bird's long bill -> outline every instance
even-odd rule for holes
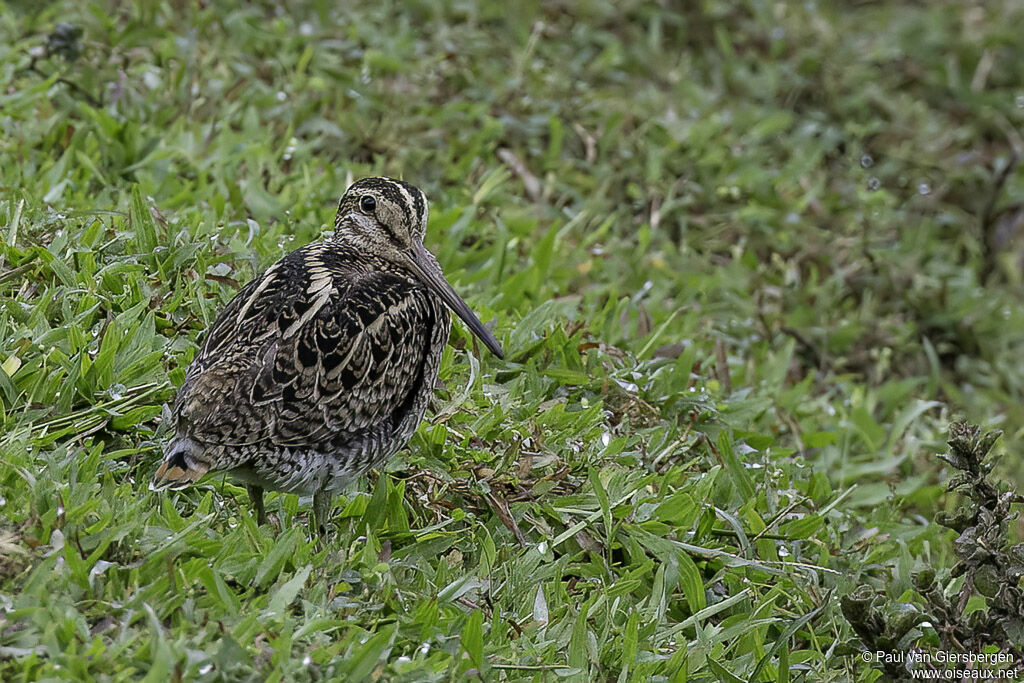
[[[412,257],[413,269],[420,280],[438,295],[442,300],[469,328],[472,332],[489,350],[493,354],[499,358],[504,358],[503,352],[499,342],[476,316],[445,279],[437,263],[424,247],[418,247],[413,250]]]

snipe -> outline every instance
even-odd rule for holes
[[[246,484],[261,524],[265,521],[263,489],[313,495],[316,525],[322,529],[332,496],[358,475],[384,462],[408,442],[422,418],[437,377],[441,354],[449,334],[451,308],[494,355],[503,357],[499,343],[448,284],[435,258],[423,246],[428,210],[425,194],[408,183],[388,178],[365,178],[354,183],[340,200],[334,235],[288,254],[246,285],[218,315],[174,402],[175,432],[153,481],[156,488],[183,488],[214,471],[226,471]]]

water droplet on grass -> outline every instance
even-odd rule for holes
[[[111,399],[116,400],[122,399],[126,391],[126,387],[124,385],[119,383],[114,383],[108,390],[108,394]]]
[[[1015,99],[1015,103],[1017,108],[1024,109],[1024,94],[1020,94]]]
[[[918,193],[923,196],[930,194],[931,190],[929,183],[920,183],[918,186]]]
[[[876,177],[873,176],[867,180],[867,189],[870,191],[874,191],[878,190],[881,186],[880,180]]]
[[[860,164],[862,168],[868,168],[872,166],[874,162],[873,158],[869,155],[865,154],[860,157]]]

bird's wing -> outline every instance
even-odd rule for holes
[[[424,363],[444,324],[425,289],[410,279],[386,272],[339,273],[315,256],[293,252],[239,292],[218,317],[178,396],[178,430],[199,441],[224,445],[269,443],[297,447],[336,443],[390,419],[394,423],[408,410],[424,375]]]

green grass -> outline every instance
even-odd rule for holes
[[[929,520],[952,505],[940,460],[947,422],[957,416],[1004,429],[1002,476],[1024,482],[1024,238],[1020,229],[1024,171],[999,174],[1024,147],[1024,11],[1015,2],[832,3],[640,3],[372,3],[344,10],[319,1],[278,10],[273,3],[103,2],[8,3],[0,14],[0,679],[297,680],[325,678],[571,680],[874,680],[879,674],[842,648],[854,638],[838,599],[865,584],[897,600],[916,601],[911,572],[931,565],[951,587],[952,533]],[[179,494],[148,491],[168,427],[162,416],[206,327],[244,281],[327,227],[348,180],[371,174],[397,175],[425,189],[433,204],[427,241],[455,286],[504,342],[507,361],[476,357],[461,325],[444,355],[437,403],[407,450],[336,502],[336,532],[322,548],[306,533],[306,508],[294,495],[268,497],[281,528],[257,527],[242,489],[218,477]],[[58,21],[83,28],[78,56],[43,50]]]

